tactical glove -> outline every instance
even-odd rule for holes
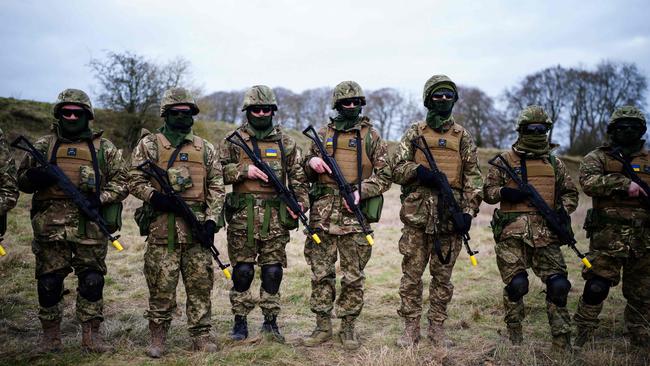
[[[419,165],[416,170],[417,176],[418,181],[423,185],[432,188],[437,188],[437,184],[436,184],[433,172],[429,169],[421,165]]]
[[[530,195],[516,188],[504,187],[500,189],[501,200],[513,203],[520,203],[526,200]]]
[[[58,180],[55,175],[44,169],[40,167],[29,168],[25,173],[27,178],[35,190],[42,190],[50,187],[56,184]]]
[[[155,211],[164,212],[175,212],[178,210],[177,205],[174,199],[170,196],[161,193],[157,191],[154,191],[150,199],[150,203],[152,207]]]

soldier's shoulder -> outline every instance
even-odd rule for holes
[[[48,145],[57,137],[53,134],[47,134],[49,135],[45,135],[38,138],[34,141],[34,145]]]

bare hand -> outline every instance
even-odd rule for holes
[[[254,165],[252,165],[252,164],[248,166],[248,173],[247,175],[248,179],[253,179],[251,180],[258,179],[265,181],[263,182],[268,182],[268,176],[258,168]]]
[[[628,193],[629,197],[638,197],[642,195],[647,197],[647,192],[644,191],[637,183],[633,182],[632,181],[628,189]]]
[[[287,210],[292,218],[295,219],[299,218],[298,217],[298,214],[294,213],[287,205]],[[301,212],[304,212],[304,208],[302,203],[299,203],[300,208]]]
[[[326,172],[331,175],[331,170],[327,164],[319,157],[314,157],[309,160],[309,165],[313,170],[319,174],[322,174]]]
[[[359,191],[354,191],[353,194],[354,200],[354,204],[357,205],[359,204],[360,198]],[[350,207],[348,206],[347,201],[343,200],[344,205],[349,212],[352,213],[352,211]]]

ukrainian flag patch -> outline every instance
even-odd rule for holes
[[[333,138],[329,137],[331,138],[327,138],[326,145],[327,146],[333,146]]]
[[[278,155],[277,150],[272,148],[267,148],[265,151],[265,156],[268,157],[277,157]]]
[[[636,172],[640,172],[641,170],[641,168],[639,164],[631,164],[632,169]]]

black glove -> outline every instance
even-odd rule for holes
[[[102,204],[99,195],[93,194],[86,196],[86,198],[87,198],[91,208],[98,210],[100,210],[102,206]]]
[[[176,212],[178,209],[177,205],[174,199],[170,196],[161,193],[157,191],[154,191],[151,197],[149,202],[155,211],[166,212]]]
[[[214,242],[214,234],[215,236],[217,226],[215,222],[211,220],[207,220],[209,221],[204,222],[202,226],[203,226],[203,230],[200,234],[201,238],[198,238],[201,243],[205,245],[206,244],[212,245]]]
[[[40,167],[36,167],[26,170],[25,174],[30,183],[34,188],[36,190],[42,190],[50,187],[56,184],[58,180],[55,175],[44,169]]]
[[[463,232],[467,232],[470,230],[473,217],[473,216],[467,213],[457,213],[454,218],[456,229]]]
[[[429,169],[419,164],[416,170],[417,176],[418,181],[423,185],[432,188],[437,188],[436,182],[435,181],[433,172]]]
[[[507,201],[513,203],[520,203],[526,200],[530,195],[516,188],[504,187],[500,189],[501,201]]]

